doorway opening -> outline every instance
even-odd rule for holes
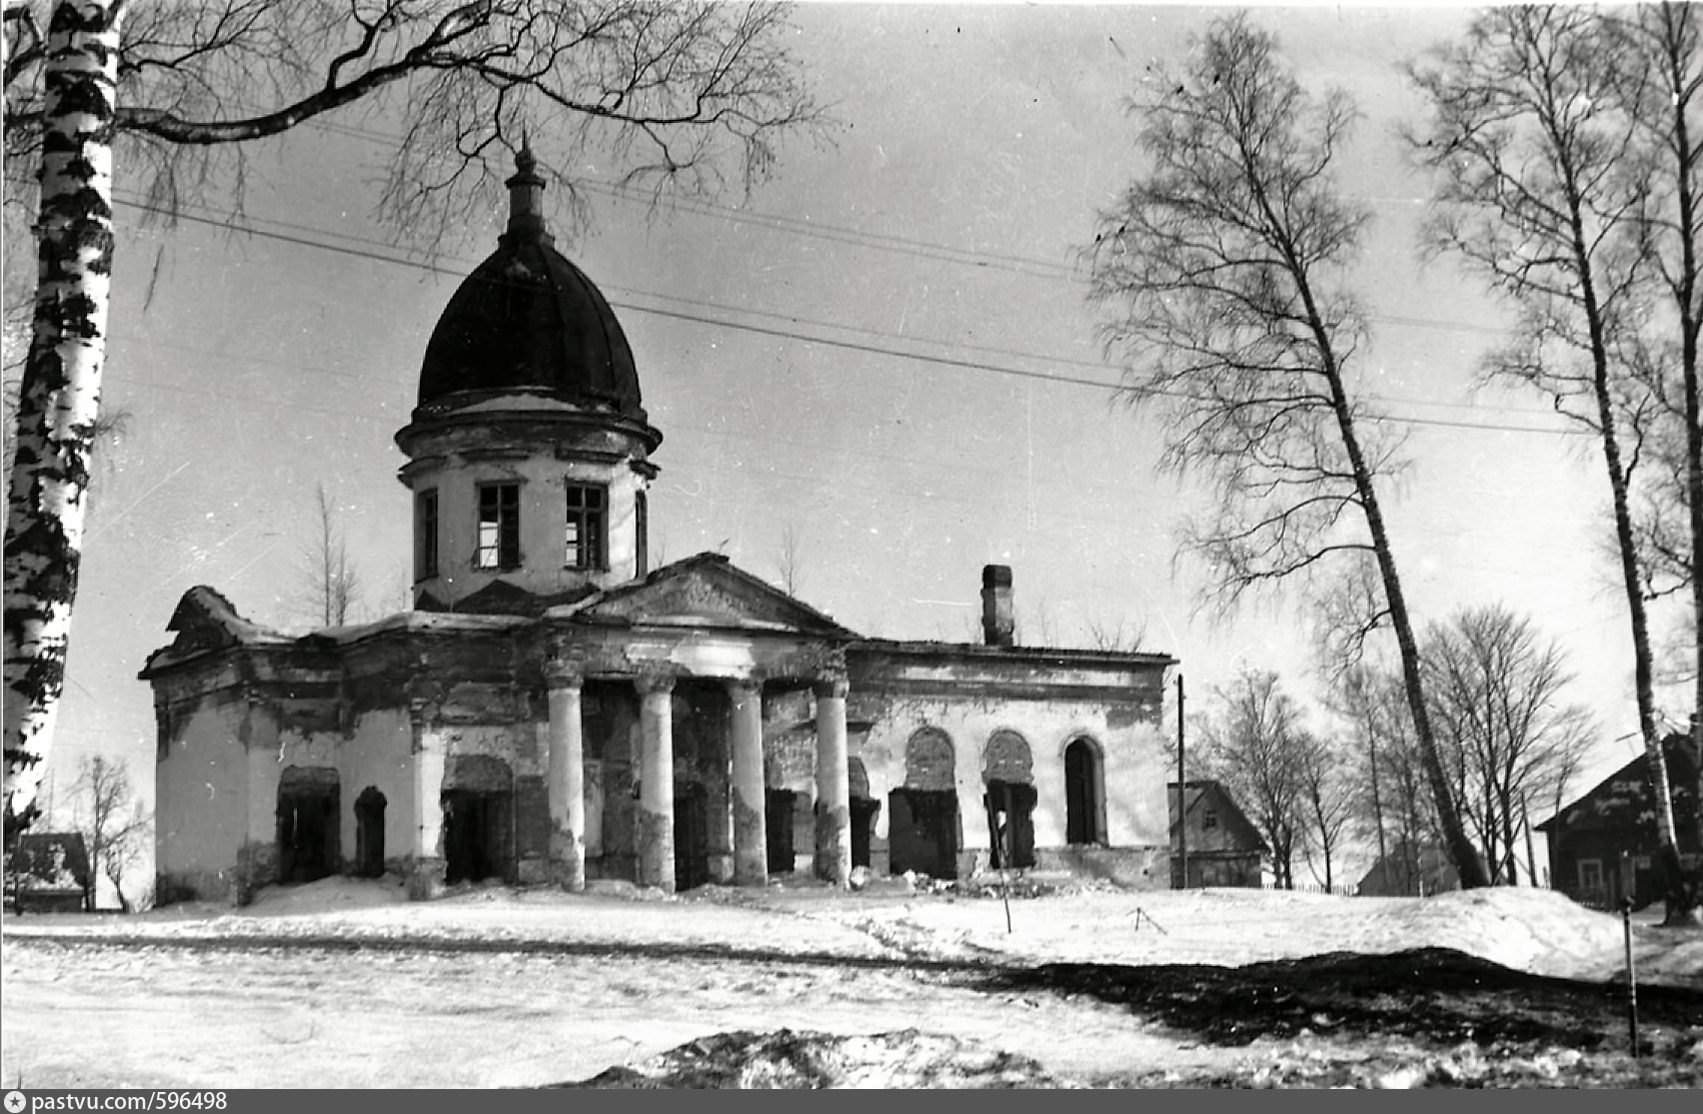
[[[383,794],[370,785],[362,791],[355,803],[356,840],[355,853],[357,876],[375,878],[384,874],[384,815],[387,802]]]
[[[1103,800],[1100,755],[1093,743],[1083,737],[1070,742],[1065,751],[1066,817],[1066,841],[1072,845],[1091,845],[1104,843],[1103,826],[1100,819]]]
[[[674,807],[674,859],[676,892],[683,892],[706,884],[710,881],[709,856],[708,795],[706,786],[699,781],[675,784]]]
[[[1033,812],[1039,795],[1032,784],[995,780],[987,783],[984,804],[988,818],[990,841],[990,864],[993,869],[1021,869],[1035,866]]]
[[[315,881],[335,873],[340,865],[340,786],[337,771],[328,767],[291,767],[285,768],[279,783],[276,816],[276,843],[278,855],[278,881],[283,884],[300,884]]]
[[[889,836],[890,870],[894,875],[912,871],[934,878],[949,879],[957,877],[956,855],[958,819],[958,804],[956,793],[903,788],[890,792]]]
[[[875,825],[881,806],[880,802],[871,797],[866,768],[861,758],[853,756],[848,761],[848,779],[850,795],[850,821],[851,865],[854,869],[860,867],[871,868],[871,855]]]
[[[765,792],[765,812],[767,868],[769,874],[789,874],[795,871],[794,830],[794,810],[798,794],[791,790],[768,788]]]
[[[492,878],[514,881],[514,839],[513,778],[507,763],[495,757],[483,755],[461,755],[450,758],[440,799],[444,815],[443,842],[446,865],[445,883],[474,882]]]
[[[912,734],[906,744],[906,773],[904,787],[892,790],[889,796],[889,834],[890,872],[899,875],[911,870],[935,878],[956,878],[959,823],[958,800],[955,783],[955,752],[949,736],[937,727],[922,727]]]

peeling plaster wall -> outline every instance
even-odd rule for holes
[[[156,862],[157,892],[163,902],[190,895],[218,899],[235,896],[242,883],[241,870],[245,866],[241,850],[250,834],[252,765],[245,741],[254,731],[255,708],[228,691],[203,697],[176,713],[156,763]],[[267,831],[263,839],[270,844],[274,832]]]
[[[370,711],[359,716],[337,749],[337,765],[342,786],[342,802],[345,815],[341,830],[342,854],[345,863],[354,863],[356,839],[355,803],[362,791],[370,785],[385,797],[384,822],[384,858],[387,869],[397,869],[411,854],[417,827],[413,787],[414,760],[412,723],[405,707]]]
[[[1038,801],[1034,815],[1036,846],[1064,846],[1066,830],[1064,748],[1079,736],[1091,739],[1103,754],[1106,842],[1113,846],[1167,846],[1168,836],[1166,813],[1166,744],[1156,723],[1141,721],[1117,724],[1106,707],[1089,702],[1018,700],[955,701],[948,698],[898,698],[885,703],[854,751],[868,770],[871,796],[884,801],[889,791],[905,785],[905,744],[918,729],[935,726],[951,738],[955,761],[954,781],[965,820],[965,846],[986,852],[988,839],[981,813],[987,745],[996,731],[1015,731],[1029,746]],[[877,838],[886,838],[885,814],[877,821]]]

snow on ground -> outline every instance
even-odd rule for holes
[[[1343,952],[1382,954],[1423,947],[1451,948],[1530,973],[1595,981],[1611,980],[1624,971],[1624,930],[1620,917],[1585,909],[1558,892],[1525,888],[1500,888],[1442,894],[1423,899],[1352,897],[1244,889],[1216,889],[1138,893],[1095,889],[1010,902],[1011,930],[996,888],[976,897],[919,897],[865,910],[854,900],[819,902],[809,916],[860,925],[901,944],[907,934],[943,957],[996,956],[1023,962],[1090,962],[1132,964],[1202,963],[1230,966]],[[1638,980],[1703,984],[1703,931],[1660,929],[1658,908],[1635,916],[1634,939]]]
[[[910,893],[894,881],[849,894],[813,882],[782,882],[760,891],[712,886],[671,897],[622,883],[598,883],[586,894],[495,886],[463,887],[442,900],[409,903],[399,881],[332,878],[304,886],[268,888],[244,909],[189,903],[130,917],[31,916],[7,921],[8,928],[46,934],[141,936],[168,940],[203,936],[394,938],[685,948],[755,949],[850,958],[905,954],[920,958],[1020,963],[1090,962],[1138,965],[1199,963],[1229,966],[1342,952],[1378,954],[1425,947],[1451,948],[1530,973],[1595,981],[1625,977],[1622,918],[1583,908],[1557,892],[1526,888],[1496,888],[1416,898],[1348,897],[1240,889],[1133,892],[1054,881],[1057,892],[1009,900],[1010,931],[998,886]],[[1659,908],[1634,916],[1637,979],[1703,986],[1703,931],[1659,928]]]
[[[885,878],[856,893],[789,879],[761,890],[708,887],[675,897],[608,882],[585,894],[466,886],[439,900],[410,904],[397,880],[336,879],[265,891],[247,908],[184,904],[133,916],[6,916],[0,1074],[8,1085],[99,1087],[532,1086],[593,1077],[613,1065],[652,1079],[705,1079],[769,1047],[776,1072],[806,1061],[835,1078],[963,1086],[1051,1080],[1209,1079],[1277,1064],[1283,1079],[1332,1081],[1373,1055],[1379,1076],[1428,1052],[1406,1036],[1277,1030],[1247,1048],[1205,1039],[1187,1022],[1178,1030],[1109,996],[1043,991],[916,969],[907,959],[1018,966],[1054,962],[1235,965],[1336,953],[1452,948],[1525,971],[1600,981],[1615,977],[1622,961],[1622,922],[1543,891],[1501,889],[1418,899],[1349,898],[1241,890],[1133,893],[1056,879],[1025,879],[1028,896],[1005,901],[978,885],[921,893]],[[1652,909],[1635,924],[1639,979],[1703,986],[1703,931],[1659,929]],[[1171,971],[1189,1001],[1195,975]],[[120,937],[143,946],[87,946]],[[1600,1030],[1618,1039],[1617,1019]]]

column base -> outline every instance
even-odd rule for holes
[[[448,866],[444,859],[416,859],[407,867],[407,897],[412,901],[431,900],[442,896],[446,891],[445,878]]]

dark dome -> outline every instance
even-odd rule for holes
[[[544,392],[569,403],[609,407],[630,418],[645,421],[632,351],[610,306],[590,279],[556,250],[538,208],[543,185],[529,150],[517,156],[518,173],[508,181],[512,203],[509,224],[496,249],[458,288],[440,318],[427,346],[420,379],[418,405],[423,406],[462,391],[488,392],[521,389]]]

